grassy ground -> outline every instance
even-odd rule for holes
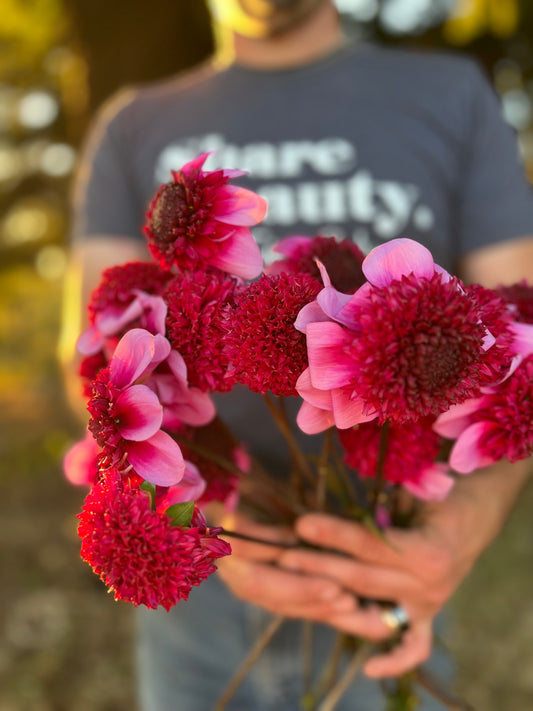
[[[133,667],[131,657],[133,631],[131,609],[113,601],[89,569],[79,561],[75,516],[84,493],[65,484],[60,473],[60,457],[67,443],[79,433],[63,403],[54,353],[60,299],[59,284],[41,281],[29,266],[18,266],[0,274],[0,411],[2,419],[0,438],[0,711],[135,711]],[[450,636],[450,646],[458,661],[459,689],[479,711],[531,711],[533,701],[533,487],[528,488],[512,520],[494,547],[486,554],[454,599],[455,621]]]

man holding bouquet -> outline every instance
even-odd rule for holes
[[[148,257],[142,227],[152,193],[176,169],[202,152],[213,152],[210,161],[250,172],[246,185],[268,199],[269,211],[256,236],[267,261],[274,241],[290,234],[331,234],[356,241],[364,252],[395,237],[410,237],[427,246],[440,266],[469,282],[491,287],[533,277],[533,197],[518,160],[514,134],[502,119],[496,99],[474,62],[453,55],[425,54],[354,44],[344,36],[332,0],[212,0],[212,9],[222,41],[216,60],[187,74],[150,86],[123,91],[102,111],[88,141],[75,190],[72,265],[77,298],[84,307],[104,267]],[[503,461],[458,480],[445,500],[427,503],[414,528],[388,530],[386,542],[359,523],[324,514],[305,514],[295,525],[299,538],[323,550],[289,550],[232,540],[233,555],[220,562],[218,578],[209,581],[168,614],[150,611],[140,616],[141,700],[146,711],[210,709],[266,621],[259,608],[281,616],[323,622],[315,642],[325,655],[331,629],[379,641],[404,628],[400,644],[366,661],[365,675],[375,679],[401,675],[425,661],[431,655],[433,620],[503,525],[528,476],[528,460],[513,464]],[[294,709],[298,702],[299,626],[288,626],[272,643],[234,698],[242,709]],[[266,468],[281,472],[288,466],[275,433],[264,422],[267,416],[250,392],[220,398],[219,414]],[[365,711],[377,708],[379,694],[367,683],[346,696],[338,708]],[[232,523],[240,533],[276,541],[277,530],[235,513]],[[393,601],[390,609],[361,605],[361,598]],[[422,709],[439,708],[427,699]],[[81,323],[66,325],[78,334]]]

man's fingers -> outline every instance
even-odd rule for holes
[[[278,561],[279,565],[288,569],[323,576],[334,580],[360,597],[382,600],[410,597],[417,593],[415,580],[402,570],[363,563],[359,561],[325,553],[315,553],[301,549],[288,551],[281,554]]]
[[[378,562],[383,565],[390,566],[400,566],[402,561],[402,550],[398,548],[396,538],[396,531],[387,531],[382,538],[362,525],[355,522],[342,519],[324,514],[309,514],[300,518],[296,524],[296,531],[301,538],[320,547],[341,551],[367,562]]]
[[[289,527],[262,525],[240,515],[233,515],[225,518],[222,523],[227,535],[222,534],[231,545],[233,556],[253,560],[268,562],[275,561],[285,549],[285,545],[293,543],[295,539],[294,532]],[[280,546],[272,545],[279,542]],[[237,535],[232,535],[233,531]]]
[[[416,622],[403,636],[400,642],[391,651],[371,657],[364,666],[364,671],[367,676],[373,678],[379,678],[397,676],[411,670],[428,659],[430,655],[432,636],[431,623],[427,620]]]

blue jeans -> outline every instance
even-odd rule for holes
[[[257,607],[240,602],[233,597],[215,573],[198,588],[193,588],[189,601],[180,603],[170,611],[138,609],[137,616],[139,638],[138,653],[138,672],[141,711],[211,711],[238,667],[271,619],[270,615]],[[297,621],[288,621],[283,624],[226,707],[228,711],[299,711],[302,691],[302,624]],[[379,685],[359,675],[338,707],[338,711],[381,711],[386,707]],[[314,667],[318,673],[332,648],[336,632],[327,627],[316,625],[313,632]],[[433,669],[441,679],[450,677],[450,663],[442,653],[433,662]],[[421,692],[424,701],[418,711],[442,711],[442,705]]]

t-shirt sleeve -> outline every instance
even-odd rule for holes
[[[533,190],[527,179],[519,153],[516,131],[504,120],[500,102],[494,90],[477,65],[468,63],[467,71],[468,79],[467,92],[462,98],[466,105],[471,106],[466,129],[465,152],[463,159],[463,174],[459,191],[459,221],[458,230],[461,253],[497,242],[533,233]]]
[[[131,120],[131,99],[134,92],[130,90],[123,90],[100,110],[89,132],[82,150],[78,169],[73,185],[71,239],[75,241],[91,238],[96,235],[113,235],[144,239],[142,231],[143,221],[142,203],[137,194],[130,158],[133,148],[130,137],[132,132]]]

